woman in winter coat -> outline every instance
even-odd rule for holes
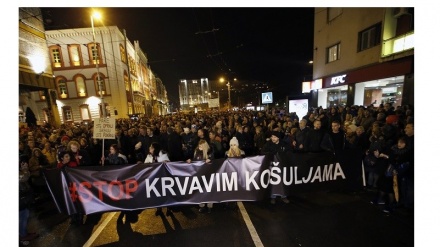
[[[145,163],[151,163],[164,162],[168,162],[169,160],[167,153],[161,149],[160,144],[156,142],[154,142],[150,145],[149,150],[149,151],[144,162]]]
[[[32,152],[32,156],[29,160],[29,166],[30,176],[31,176],[29,180],[30,184],[34,190],[37,194],[47,190],[46,184],[44,178],[42,174],[43,169],[49,168],[50,166],[49,162],[46,156],[42,153],[41,149],[37,148],[34,148]]]
[[[119,154],[119,149],[117,145],[118,144],[112,144],[110,147],[108,156],[104,158],[104,155],[102,158],[102,163],[105,165],[123,165],[128,163],[126,156],[120,153]]]
[[[196,161],[205,161],[206,163],[210,163],[213,158],[213,154],[210,150],[209,144],[203,139],[201,139],[198,144],[194,152],[193,160]],[[213,203],[200,203],[199,206],[199,212],[203,213],[206,212],[211,213],[211,210],[213,206]],[[191,163],[192,159],[188,159],[186,163]],[[207,208],[206,209],[205,204],[207,204]]]
[[[164,152],[166,151],[162,151],[160,147],[160,143],[154,142],[149,146],[149,151],[144,162],[145,163],[153,163],[164,162],[168,162],[169,160],[167,153]],[[157,207],[155,215],[158,216],[162,214],[162,207]],[[170,216],[172,212],[170,208],[167,208],[166,215]]]
[[[230,141],[230,149],[226,151],[225,155],[226,155],[227,158],[241,158],[245,157],[245,151],[239,148],[239,143],[236,137],[233,137]]]
[[[57,164],[57,168],[68,167],[77,167],[78,165],[73,156],[71,152],[67,151],[62,151],[59,156],[58,159],[61,161]]]

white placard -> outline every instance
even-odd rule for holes
[[[115,118],[110,117],[108,118],[100,118],[94,119],[94,121],[93,138],[100,139],[115,139]]]

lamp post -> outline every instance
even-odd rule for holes
[[[93,39],[95,54],[92,54],[96,66],[98,83],[98,89],[100,94],[101,104],[101,108],[104,119],[106,116],[105,106],[104,102],[102,86],[102,82],[100,76],[99,68],[98,57],[99,54],[97,45],[96,40],[96,38],[94,26],[94,18],[100,19],[101,17],[100,13],[98,12],[93,12],[90,18],[91,18],[91,24],[93,36]]]
[[[100,13],[94,11],[91,16],[91,24],[93,36],[93,40],[95,52],[95,54],[92,54],[93,58],[95,62],[97,72],[98,84],[98,89],[100,94],[101,102],[101,106],[103,117],[106,118],[106,114],[104,102],[102,86],[102,82],[100,76],[98,60],[98,55],[99,55],[96,41],[94,25],[94,18],[100,19],[101,18]],[[102,157],[104,157],[105,139],[102,139]],[[102,166],[105,164],[103,163],[100,165]]]
[[[230,85],[231,87],[229,80],[228,80],[226,85],[228,90],[228,110],[230,110],[231,106],[230,90]],[[222,84],[225,80],[224,78],[220,78],[220,82],[222,82]],[[238,79],[234,78],[234,82],[235,81]]]

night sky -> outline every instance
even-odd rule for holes
[[[166,87],[171,102],[178,103],[178,84],[181,79],[198,79],[207,77],[212,82],[216,83],[220,77],[237,78],[238,82],[244,81],[267,82],[274,93],[274,99],[301,94],[301,82],[305,79],[311,79],[312,67],[308,62],[313,59],[313,8],[224,8],[151,8],[131,7],[129,8],[98,8],[103,17],[103,23],[107,26],[115,25],[126,30],[127,36],[130,41],[138,40],[142,49],[146,54],[153,72],[162,80]],[[90,27],[90,18],[91,8],[41,8],[45,22],[45,30]],[[101,25],[98,20],[94,26]]]

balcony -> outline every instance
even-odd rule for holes
[[[386,40],[383,41],[382,50],[382,57],[383,59],[387,57],[392,56],[395,58],[402,57],[408,55],[413,55],[414,45],[414,31]],[[411,53],[412,54],[407,54],[407,53]]]

